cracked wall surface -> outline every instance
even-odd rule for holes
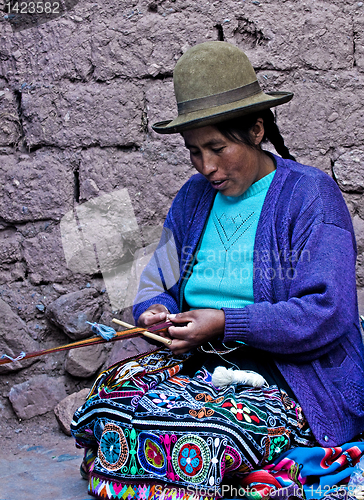
[[[245,50],[257,72],[259,81],[265,91],[283,90],[295,92],[294,100],[276,109],[278,123],[291,153],[301,162],[318,167],[334,178],[342,191],[352,216],[358,244],[357,280],[360,309],[364,315],[364,9],[363,2],[344,0],[283,1],[269,0],[234,0],[197,2],[190,0],[81,0],[75,7],[56,19],[32,28],[15,31],[4,17],[0,22],[0,240],[0,323],[6,326],[6,333],[0,333],[0,351],[15,356],[22,350],[44,349],[84,335],[84,319],[107,323],[117,313],[130,320],[130,307],[113,312],[101,269],[70,268],[62,246],[61,221],[68,214],[74,214],[85,203],[126,188],[138,226],[142,229],[141,244],[134,234],[112,242],[110,248],[117,248],[121,255],[120,266],[128,266],[138,254],[142,261],[148,256],[144,249],[158,233],[173,197],[193,172],[180,136],[159,136],[152,131],[151,123],[175,117],[172,75],[176,61],[191,46],[204,41],[225,40]],[[60,353],[28,363],[19,362],[0,371],[8,384],[1,394],[0,417],[9,422],[15,417],[7,396],[11,387],[44,373],[51,379],[62,377],[68,393],[89,385],[100,366],[87,361],[87,353],[71,359],[69,354]],[[140,266],[134,262],[129,278],[125,279],[127,303],[133,295]],[[107,346],[100,357],[115,360],[118,355]]]

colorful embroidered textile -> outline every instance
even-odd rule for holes
[[[347,486],[348,480],[355,466],[359,461],[364,451],[364,442],[350,442],[340,447],[326,448],[318,447],[304,448],[300,447],[291,449],[285,452],[271,463],[258,470],[248,474],[241,482],[241,490],[238,495],[256,499],[279,496],[283,497],[296,485],[301,491],[299,495],[306,499],[315,498],[344,498],[354,494]]]
[[[146,485],[165,489],[165,485],[186,490],[198,497],[219,497],[223,480],[233,476],[240,477],[262,465],[272,461],[292,446],[312,446],[314,439],[298,405],[275,386],[256,388],[240,385],[232,385],[218,390],[211,384],[211,373],[203,366],[191,377],[181,371],[184,362],[190,365],[198,362],[198,354],[175,357],[169,349],[161,349],[117,364],[102,373],[95,383],[85,404],[75,414],[71,429],[79,445],[97,453],[90,476],[89,492],[100,498],[114,499],[123,498],[129,487],[130,498],[151,500],[145,491]]]

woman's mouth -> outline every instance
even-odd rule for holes
[[[218,189],[222,189],[225,185],[227,181],[227,179],[223,180],[219,180],[211,181],[211,184],[213,188]]]

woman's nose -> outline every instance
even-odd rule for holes
[[[206,176],[207,176],[216,171],[217,169],[216,161],[209,155],[203,155],[202,160],[202,171],[201,173]]]

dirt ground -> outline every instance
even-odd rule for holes
[[[6,431],[3,436],[0,454],[0,500],[84,500],[91,499],[87,492],[87,482],[80,478],[79,469],[83,454],[83,450],[77,449],[72,438],[62,433],[52,411],[45,414],[23,422],[0,422],[2,427],[5,423]]]

